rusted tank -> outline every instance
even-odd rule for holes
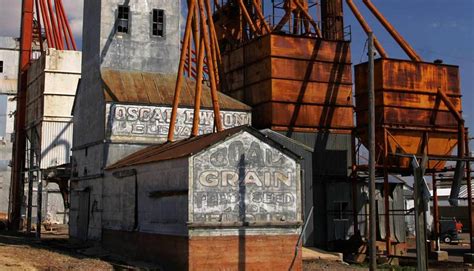
[[[374,67],[375,79],[376,149],[376,157],[378,165],[383,165],[386,156],[385,166],[406,170],[410,168],[410,158],[399,157],[393,154],[414,154],[421,155],[423,151],[423,145],[425,140],[428,156],[446,156],[451,154],[458,141],[458,122],[455,116],[443,101],[440,92],[444,94],[451,102],[457,112],[461,113],[461,100],[459,74],[458,66],[391,59],[377,59]],[[367,147],[368,139],[367,129],[368,125],[368,63],[363,63],[355,66],[355,79],[357,130],[362,141]],[[438,170],[445,167],[446,162],[440,161],[430,161],[429,168]]]
[[[280,131],[312,132],[324,129],[340,133],[349,133],[354,126],[353,117],[352,83],[351,59],[349,42],[341,41],[329,41],[311,37],[294,36],[279,34],[269,34],[254,40],[234,50],[229,51],[223,54],[223,62],[226,85],[223,90],[231,96],[248,104],[253,107],[253,126],[260,128],[268,128]]]

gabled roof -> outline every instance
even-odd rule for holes
[[[131,71],[107,69],[101,69],[101,75],[104,85],[103,90],[106,103],[107,102],[142,104],[165,105],[171,105],[173,101],[176,81],[176,75],[145,72],[139,71]],[[194,107],[194,93],[196,82],[189,79],[184,80],[180,98],[180,106],[189,107]],[[250,111],[251,107],[218,91],[219,104],[221,109],[243,111]],[[202,108],[212,108],[212,101],[209,87],[203,85],[201,103]]]
[[[286,149],[281,145],[270,139],[255,129],[249,126],[239,126],[215,133],[207,134],[191,138],[173,142],[169,142],[157,145],[154,145],[138,151],[130,155],[107,167],[106,170],[110,170],[114,169],[145,164],[181,158],[188,157],[198,153],[222,141],[231,136],[244,131],[251,133],[251,134],[277,148],[284,153],[296,160],[301,158],[297,156],[297,155]]]

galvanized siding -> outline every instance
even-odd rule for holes
[[[313,176],[313,163],[312,158],[313,154],[313,150],[309,147],[300,142],[296,141],[278,133],[268,129],[260,131],[264,134],[284,147],[302,158],[300,162],[302,173],[302,188],[303,216],[305,223],[307,223],[306,229],[303,235],[303,245],[311,247],[315,245],[315,238],[314,209],[312,215],[309,217],[311,209],[314,205]]]
[[[41,168],[44,169],[52,167],[69,163],[71,154],[72,143],[73,135],[73,127],[72,122],[43,122],[41,130],[42,131],[41,140]]]

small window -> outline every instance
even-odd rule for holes
[[[0,61],[0,73],[3,73],[3,68],[4,62],[2,61]]]
[[[334,201],[334,221],[343,221],[348,220],[348,214],[346,210],[348,206],[348,202],[338,201]]]
[[[152,18],[152,35],[155,36],[160,37],[164,37],[165,35],[165,14],[164,10],[158,9],[153,9]]]
[[[129,22],[130,10],[129,6],[125,6],[121,5],[118,7],[117,24],[117,32],[119,33],[123,33],[128,34],[129,32]]]

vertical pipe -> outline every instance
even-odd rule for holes
[[[369,60],[368,62],[369,76],[368,80],[369,84],[368,94],[369,102],[369,132],[368,130],[369,138],[369,200],[370,210],[369,214],[370,224],[370,236],[369,240],[370,246],[370,270],[373,271],[377,269],[376,256],[376,213],[375,190],[375,108],[374,85],[374,53],[373,32],[368,32],[368,54]]]
[[[385,229],[386,235],[385,239],[386,245],[386,252],[387,256],[391,256],[391,238],[390,215],[390,203],[389,199],[390,193],[390,187],[388,177],[388,148],[387,131],[388,130],[384,129],[384,171],[383,169],[384,177],[384,202],[385,224]]]
[[[369,9],[381,23],[390,34],[401,47],[410,58],[413,61],[421,62],[422,60],[421,58],[409,44],[404,39],[388,21],[373,4],[370,0],[362,0]]]
[[[17,110],[15,116],[15,140],[13,150],[13,163],[11,179],[9,215],[9,229],[15,230],[19,230],[21,225],[21,212],[24,190],[24,186],[23,175],[25,159],[26,138],[25,129],[27,78],[27,72],[31,60],[32,44],[33,22],[33,14],[34,4],[33,0],[23,0],[22,5],[21,30],[19,65],[17,97]]]
[[[32,201],[33,193],[33,185],[34,175],[33,171],[34,165],[34,152],[33,145],[34,136],[32,135],[31,137],[29,155],[30,155],[29,159],[28,178],[28,194],[27,215],[27,233],[31,233],[32,217],[32,209],[33,199]]]
[[[183,75],[186,58],[186,52],[189,45],[190,47],[191,25],[194,16],[194,12],[188,12],[185,30],[183,45],[180,58],[179,67],[177,75],[177,79],[175,87],[175,92],[173,101],[173,105],[168,134],[168,141],[171,142],[174,140],[174,133],[176,122],[179,102],[181,90],[183,83]],[[196,0],[190,0],[188,10],[194,10]]]
[[[433,209],[434,223],[434,236],[436,239],[436,250],[438,251],[440,250],[439,239],[440,228],[439,227],[439,211],[438,202],[437,183],[436,174],[434,171],[432,174],[433,198],[433,205],[434,211]]]
[[[342,0],[321,0],[321,15],[323,38],[331,40],[344,40],[344,32],[343,9],[343,4]]]
[[[38,169],[37,174],[38,181],[37,194],[37,213],[36,237],[37,239],[41,239],[41,235],[42,217],[42,195],[43,189],[42,178],[41,169]]]
[[[472,190],[471,169],[470,162],[468,159],[466,162],[467,176],[466,180],[467,184],[468,203],[469,219],[469,223],[470,247],[471,253],[474,253],[474,222],[473,213],[474,209],[473,208]],[[470,156],[469,139],[469,134],[467,129],[466,128],[465,139],[465,151],[468,155],[466,156]]]
[[[357,176],[356,154],[355,142],[356,140],[355,131],[355,129],[351,134],[351,151],[352,157],[351,155],[352,167],[351,177],[352,179],[352,186],[353,208],[353,212],[354,230],[354,234],[358,234],[360,235],[359,229],[358,216],[358,197]]]

